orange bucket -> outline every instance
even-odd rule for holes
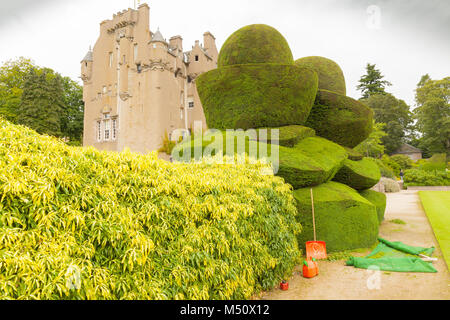
[[[318,265],[314,258],[313,260],[308,260],[303,262],[303,271],[302,273],[303,277],[308,278],[312,278],[318,275]]]
[[[315,216],[314,206],[313,189],[311,189],[311,193],[312,213],[313,224],[314,236],[314,241],[310,241],[306,242],[306,252],[307,260],[316,259],[325,259],[327,258],[326,247],[326,243],[323,241],[317,241],[316,238]]]

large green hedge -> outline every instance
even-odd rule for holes
[[[280,166],[277,174],[283,178],[296,189],[308,186],[314,186],[331,180],[347,158],[347,154],[344,148],[328,140],[318,137],[311,137],[301,141],[293,148],[284,148],[280,147],[279,153],[280,161]]]
[[[346,96],[333,92],[325,90],[319,90],[317,95],[316,100],[309,117],[305,125],[316,130],[316,134],[347,147],[353,148],[366,139],[372,131],[373,125],[373,111],[361,102]]]
[[[377,240],[379,222],[378,221],[376,207],[350,187],[336,182],[329,182],[313,188],[317,240],[326,241],[327,252],[333,252],[353,249],[371,247]],[[302,225],[302,232],[298,237],[300,247],[304,248],[306,242],[313,240],[312,212],[311,208],[310,187],[293,191],[296,198],[300,221]]]
[[[343,72],[337,63],[329,59],[323,57],[315,56],[301,58],[295,61],[295,64],[299,66],[306,66],[310,67],[317,72],[319,80],[319,89],[329,90],[346,96],[346,87],[345,80]]]
[[[344,161],[342,168],[338,171],[333,180],[347,185],[357,190],[362,190],[371,188],[379,182],[381,178],[381,174],[378,166],[375,161],[370,158],[364,158],[359,161],[353,161],[348,159]]]
[[[262,24],[257,24],[244,27],[236,31],[226,40],[221,49],[218,60],[218,68],[231,65],[262,63],[293,64],[294,62],[291,50],[286,40],[281,33],[272,27]]]
[[[156,154],[144,155],[128,152],[103,152],[90,148],[70,147],[55,138],[40,135],[25,127],[13,125],[0,119],[0,299],[73,299],[77,300],[94,299],[172,299],[247,299],[263,290],[269,290],[290,274],[301,257],[295,234],[302,230],[296,219],[297,213],[291,187],[272,175],[261,175],[262,165],[244,165],[172,164],[158,159]],[[79,271],[79,290],[70,290],[67,281],[77,284],[75,270]]]
[[[241,129],[271,127],[277,127],[289,125],[303,125],[308,117],[316,95],[318,82],[317,75],[313,70],[292,65],[268,64],[249,64],[247,65],[238,65],[220,68],[205,73],[198,77],[197,82],[198,93],[201,99],[207,123],[210,128],[221,129]]]
[[[367,190],[360,191],[361,196],[362,196],[376,206],[377,211],[378,219],[380,223],[384,220],[384,217],[386,209],[386,205],[387,199],[385,194],[372,190],[369,189]]]

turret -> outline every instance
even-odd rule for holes
[[[85,56],[81,62],[81,77],[84,82],[88,81],[91,79],[92,75],[93,54],[91,47],[90,47],[88,52]]]

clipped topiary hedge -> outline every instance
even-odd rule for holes
[[[247,65],[238,65],[216,69],[200,75],[196,80],[198,92],[201,99],[208,127],[218,129],[242,129],[272,127],[278,127],[290,125],[303,125],[308,117],[316,95],[318,82],[316,73],[308,68],[303,68],[292,65],[266,64],[251,64]]]
[[[345,147],[345,149],[348,154],[348,158],[349,160],[358,161],[363,159],[365,157],[362,154],[352,148]]]
[[[344,161],[342,168],[338,171],[333,180],[347,185],[357,190],[363,190],[371,188],[375,185],[380,181],[381,177],[380,171],[376,162],[369,158],[363,158],[363,160],[357,161],[348,160],[348,159]]]
[[[317,240],[326,241],[327,251],[331,252],[370,247],[377,241],[379,221],[378,221],[376,207],[350,187],[336,182],[329,182],[313,188],[316,226]],[[310,188],[305,188],[294,191],[294,196],[297,201],[297,206],[299,213],[299,218],[302,225],[302,233],[298,235],[299,245],[303,249],[306,242],[314,240],[313,235],[312,212],[311,207]]]
[[[308,186],[314,186],[331,180],[341,167],[347,158],[347,154],[344,148],[328,140],[318,137],[311,137],[301,141],[293,148],[284,148],[280,147],[279,154],[279,170],[277,174],[285,179],[286,182],[290,184],[296,189]]]
[[[218,67],[220,68],[225,66],[245,64],[263,63],[292,64],[294,63],[292,52],[286,40],[281,33],[272,27],[262,24],[256,24],[243,27],[235,32],[226,40],[221,49],[218,60]]]
[[[263,128],[257,130],[258,137],[258,141],[272,143],[272,134],[271,134],[273,130],[279,130],[278,143],[280,146],[291,147],[295,146],[298,142],[306,138],[315,136],[315,132],[312,128],[296,125],[287,126],[276,128]],[[266,130],[266,136],[263,136],[261,133],[262,130]]]
[[[10,124],[0,119],[0,299],[143,299],[247,299],[256,293],[273,288],[282,279],[291,274],[300,257],[295,233],[302,230],[296,219],[297,213],[291,187],[272,175],[261,175],[262,164],[244,165],[173,164],[157,159],[156,154],[142,155],[129,152],[101,152],[91,148],[72,148],[57,139],[39,135],[30,129]],[[79,290],[71,290],[71,284]]]
[[[370,190],[366,190],[360,191],[361,196],[362,196],[369,201],[376,207],[377,211],[378,219],[380,223],[384,220],[384,217],[386,209],[386,203],[387,199],[385,194],[383,193],[372,190],[368,189]]]
[[[337,93],[325,90],[319,90],[316,99],[314,106],[312,107],[310,115],[305,125],[316,130],[316,135],[326,138],[339,144],[348,147],[353,148],[366,139],[370,134],[373,128],[373,111],[361,102],[346,96],[341,95]]]
[[[299,66],[307,66],[312,68],[318,74],[319,82],[319,89],[329,90],[346,96],[346,85],[344,75],[342,70],[337,63],[329,59],[323,57],[317,56],[311,56],[307,57],[301,58],[295,61],[295,64]]]
[[[347,158],[347,154],[344,148],[332,142],[320,137],[310,137],[302,140],[292,148],[279,146],[278,152],[279,166],[277,175],[281,177],[295,189],[307,186],[314,186],[331,180],[341,167]],[[209,155],[215,155],[218,153],[209,151],[205,148],[218,149],[214,151],[226,153],[228,143],[234,143],[234,149],[230,148],[234,152],[241,153],[243,152],[256,157],[260,159],[264,156],[268,156],[270,162],[272,154],[272,145],[261,142],[251,141],[243,132],[230,135],[223,134],[220,145],[215,145],[215,140],[207,136],[198,142],[193,140],[179,144],[174,149],[173,158],[188,161],[192,159],[198,160],[205,152]],[[238,147],[236,137],[241,137],[241,141],[245,141],[245,146]],[[260,152],[267,150],[267,154]]]

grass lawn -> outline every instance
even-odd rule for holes
[[[440,246],[448,268],[450,268],[450,191],[420,191],[419,194],[422,203]]]

